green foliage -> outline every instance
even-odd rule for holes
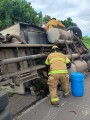
[[[71,26],[77,26],[77,24],[73,22],[72,18],[69,17],[63,21],[61,20],[60,22],[65,25],[66,29],[67,28]]]
[[[36,24],[38,25],[40,21],[38,14],[32,7],[30,1],[29,3],[24,0],[0,0],[0,30],[9,26],[15,23],[20,22],[26,22],[32,24]]]
[[[41,10],[38,14],[34,9],[33,7],[32,9],[31,3],[26,1],[27,0],[0,0],[0,30],[1,30],[14,24],[19,22],[23,22],[31,24],[35,24],[39,26],[41,26],[51,20],[51,16],[46,15],[43,17]],[[76,22],[75,24],[69,16],[69,18],[65,19],[67,20],[61,21],[66,27],[66,28],[72,26],[76,26]]]
[[[43,16],[41,10],[38,14],[39,20],[39,24],[37,25],[42,26],[43,22]]]
[[[82,40],[86,47],[90,50],[90,37],[86,36],[84,36],[83,35]]]
[[[11,20],[10,15],[12,12],[11,8],[12,6],[12,2],[11,4],[12,0],[0,0],[0,29],[2,29],[6,27],[11,24]]]
[[[43,23],[45,24],[51,20],[51,17],[47,15],[46,14],[43,18]]]

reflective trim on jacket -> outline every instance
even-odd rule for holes
[[[48,74],[48,75],[53,74],[66,73],[68,73],[68,70],[52,70],[54,71],[50,71]]]
[[[58,60],[62,61],[66,64],[70,62],[70,61],[67,57],[66,59],[60,58],[54,58],[49,61],[47,59],[45,63],[49,65],[50,64],[54,61]]]
[[[48,74],[50,75],[51,74],[66,73],[68,73],[68,72],[66,64],[67,64],[71,61],[63,54],[58,52],[53,52],[55,53],[52,53],[48,55],[46,60],[45,63],[45,64],[50,66],[50,70]]]

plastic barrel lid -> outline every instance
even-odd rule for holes
[[[73,72],[72,74],[71,72],[71,77],[77,77],[75,76],[80,77],[84,77],[86,76],[82,73],[78,72]]]

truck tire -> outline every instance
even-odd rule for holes
[[[81,29],[76,26],[72,26],[66,29],[68,30],[72,30],[74,34],[80,38],[81,40],[82,36],[82,31],[80,30]]]
[[[8,104],[8,100],[9,102],[8,97],[8,96],[6,92],[2,91],[0,91],[0,111],[3,111],[6,107]]]
[[[4,110],[4,111],[0,113],[0,120],[12,120],[12,117],[10,113],[6,110]]]
[[[89,59],[90,61],[90,53],[86,54],[81,58],[87,62]]]

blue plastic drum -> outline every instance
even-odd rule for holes
[[[71,81],[71,91],[73,96],[80,97],[84,95],[84,83],[85,75],[79,72],[74,72],[70,74],[72,75],[70,77]]]

